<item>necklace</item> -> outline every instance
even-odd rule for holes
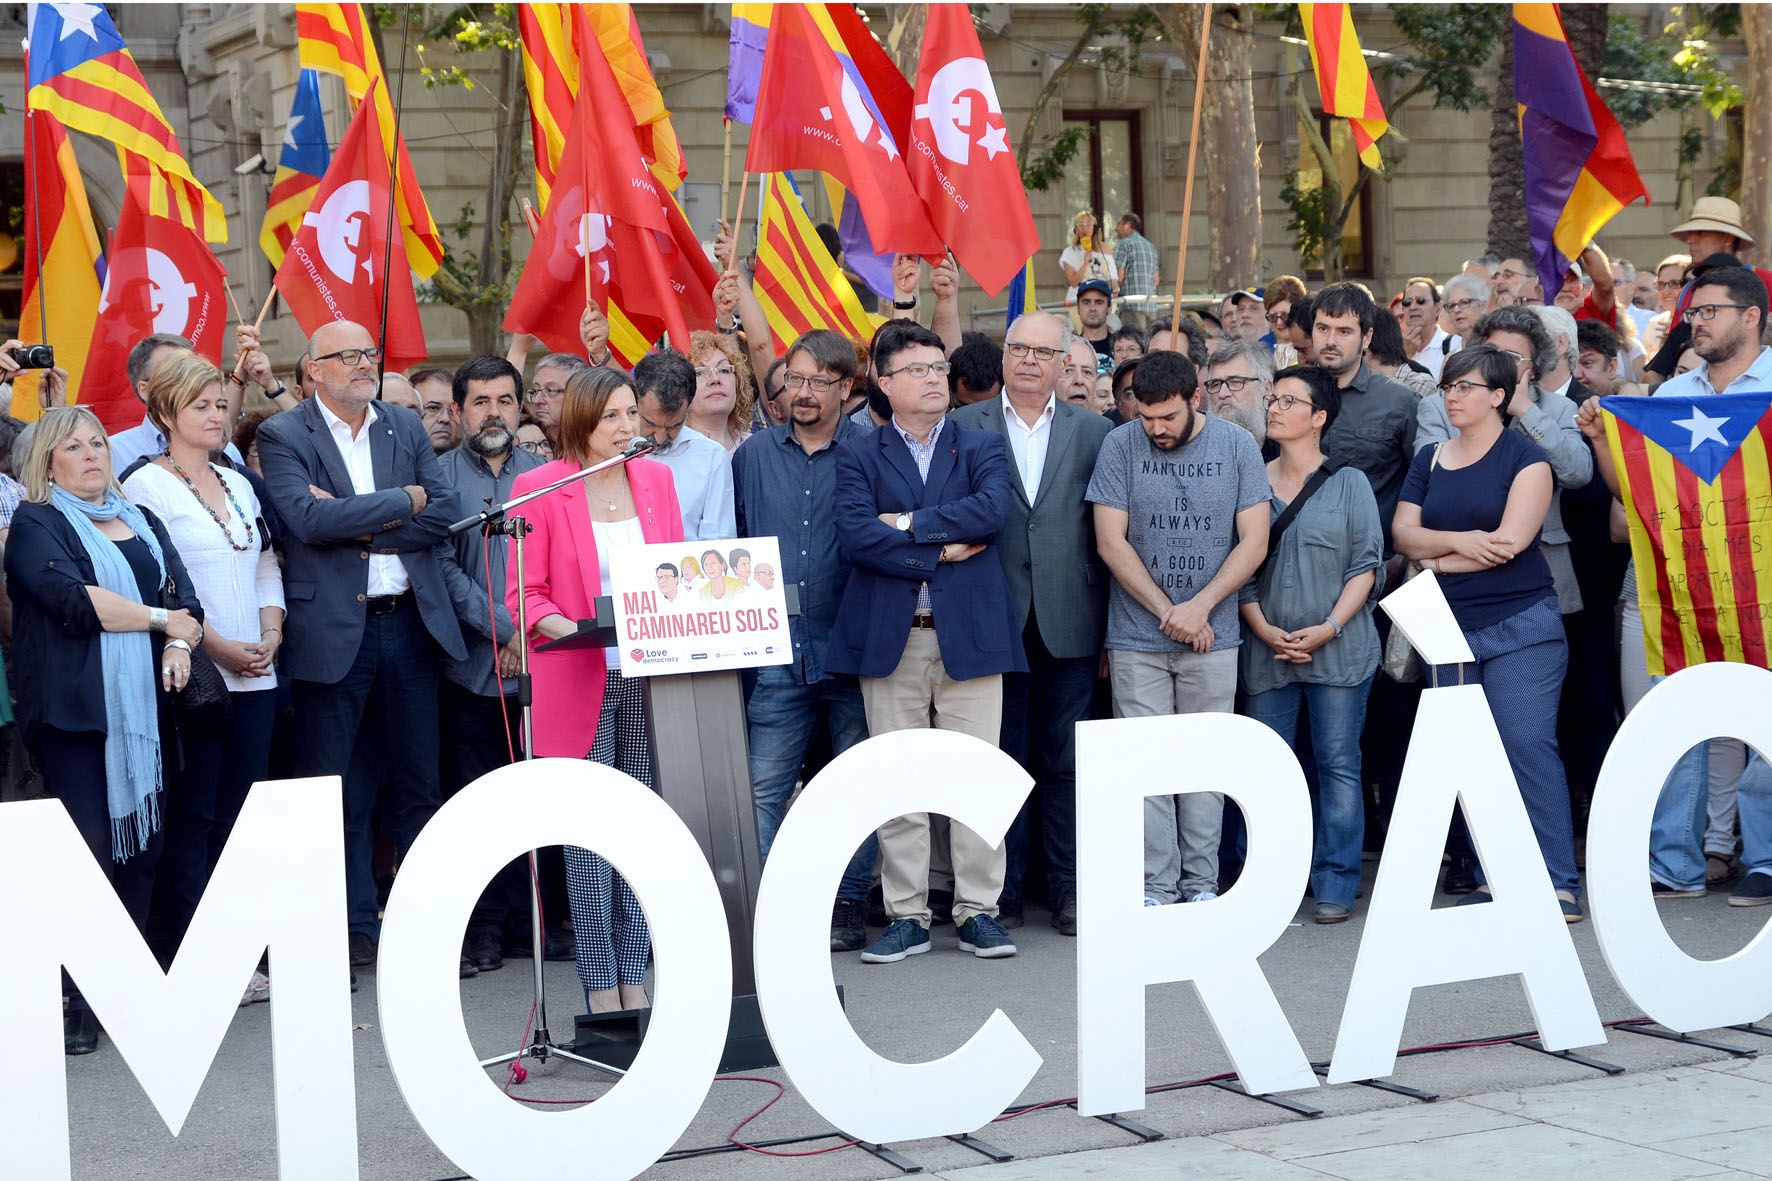
[[[244,544],[236,543],[227,522],[204,499],[191,478],[167,450],[165,455],[171,467],[221,530],[230,547],[236,552],[247,552],[255,545],[254,526],[241,509],[226,481],[212,463],[208,466],[216,473],[226,500],[234,515],[238,515],[244,524],[246,539]]]

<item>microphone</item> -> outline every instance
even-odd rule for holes
[[[657,450],[657,444],[650,438],[646,436],[636,436],[622,453],[620,459],[625,460],[636,458]]]

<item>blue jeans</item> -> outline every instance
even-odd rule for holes
[[[1708,821],[1709,772],[1707,744],[1699,744],[1684,754],[1667,777],[1655,807],[1650,830],[1650,874],[1657,880],[1681,890],[1704,890],[1706,863],[1702,842]],[[1752,747],[1737,789],[1737,803],[1742,845],[1742,872],[1772,873],[1772,767]]]
[[[750,753],[749,762],[761,859],[766,862],[806,758],[821,710],[830,729],[832,752],[837,755],[869,737],[859,683],[850,677],[832,677],[809,685],[796,682],[788,666],[768,666],[758,670],[747,708]],[[871,834],[857,851],[845,871],[836,898],[847,901],[866,901],[878,852],[878,839]]]
[[[1370,676],[1356,687],[1293,683],[1270,691],[1246,695],[1247,714],[1274,729],[1290,746],[1298,747],[1296,731],[1301,704],[1308,702],[1311,751],[1317,766],[1318,805],[1315,817],[1311,885],[1317,902],[1352,907],[1359,889],[1364,828],[1363,785],[1360,741],[1372,680]]]

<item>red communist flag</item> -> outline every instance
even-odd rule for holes
[[[508,331],[534,334],[551,349],[584,354],[578,326],[588,296],[607,308],[613,303],[649,343],[668,331],[675,347],[687,348],[691,327],[711,327],[714,317],[711,291],[718,277],[675,203],[660,190],[639,149],[629,110],[593,33],[581,29],[580,85],[548,204],[503,324]],[[639,358],[622,354],[619,359],[630,365]]]
[[[309,335],[330,320],[354,321],[386,344],[385,368],[398,369],[425,359],[428,355],[404,244],[397,231],[390,242],[389,161],[383,153],[375,102],[366,99],[359,107],[324,176],[273,280],[301,327]],[[383,332],[384,292],[388,321]]]
[[[1040,246],[1029,205],[1007,134],[1007,125],[969,13],[965,5],[933,4],[929,8],[919,67],[908,158],[911,179],[942,239],[952,247],[959,264],[993,297],[1017,275]]]
[[[170,333],[190,339],[196,351],[219,363],[227,317],[225,272],[204,240],[181,221],[148,214],[134,201],[125,201],[110,241],[107,272],[78,401],[95,411],[108,432],[138,425],[142,407],[129,383],[126,370],[127,353],[136,342],[153,333]]]
[[[874,246],[879,250],[939,256],[943,245],[913,187],[899,143],[850,54],[834,48],[803,5],[779,4],[773,10],[746,160],[747,171],[762,173],[808,169],[829,173],[855,195]]]

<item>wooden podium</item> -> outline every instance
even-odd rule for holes
[[[756,1005],[753,950],[754,909],[762,867],[748,767],[748,745],[741,674],[736,670],[654,675],[644,679],[644,697],[654,782],[662,797],[692,833],[710,865],[720,892],[730,936],[734,1000],[726,1050],[719,1068],[722,1073],[776,1064]],[[621,1020],[579,1017],[576,1047],[604,1061],[632,1060]],[[580,621],[578,632],[537,647],[537,651],[610,648],[617,643],[611,599],[603,595],[596,600],[597,619]],[[634,1051],[644,1031],[647,1010],[635,1022],[631,1015],[611,1014],[610,1019],[626,1017]],[[788,615],[799,614],[797,586],[785,586]]]

